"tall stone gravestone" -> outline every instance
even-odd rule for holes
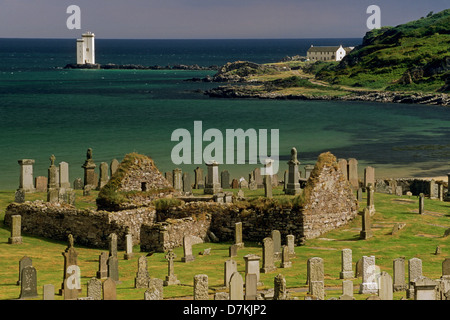
[[[182,172],[183,171],[179,168],[177,168],[173,170],[173,186],[176,191],[182,191],[183,189]]]
[[[117,244],[117,236],[114,232],[109,235],[109,254],[107,262],[108,266],[108,278],[110,278],[116,282],[117,284],[119,281],[119,272]]]
[[[49,202],[54,203],[59,201],[59,185],[58,170],[54,163],[55,163],[55,159],[56,159],[54,155],[51,155],[50,159],[51,163],[49,168],[48,169],[48,175],[47,196],[47,202]]]
[[[186,193],[192,193],[192,188],[190,174],[188,172],[184,172],[182,176],[183,182],[183,192]]]
[[[273,160],[269,159],[266,159],[265,168],[265,173],[266,173],[263,177],[263,181],[265,193],[265,197],[268,198],[272,198],[273,196],[272,185],[273,187],[272,178],[272,170],[273,172],[272,166]]]
[[[207,182],[204,191],[205,194],[215,194],[223,191],[220,184],[219,179],[219,170],[218,166],[219,166],[218,162],[214,161],[212,161],[206,164],[208,169],[207,176]]]
[[[105,186],[108,182],[109,180],[108,171],[108,164],[105,162],[101,162],[99,169],[100,169],[99,179],[97,189],[99,190]]]
[[[276,270],[276,268],[274,262],[274,246],[272,238],[268,237],[267,237],[263,239],[263,265],[260,271],[260,272],[265,273],[269,273],[275,270]]]
[[[309,287],[308,288],[308,293],[313,296],[320,300],[324,300],[325,295],[324,284],[324,270],[323,259],[319,257],[314,257],[307,260],[307,279]]]
[[[228,171],[226,170],[225,170],[221,172],[221,188],[224,189],[230,189],[230,175]]]
[[[364,210],[362,217],[362,229],[360,233],[360,239],[365,240],[369,239],[369,238],[373,237],[373,233],[371,229],[371,218],[370,211],[368,207],[367,206]]]
[[[283,268],[290,268],[292,265],[292,261],[291,263],[290,258],[289,247],[286,245],[282,247],[281,263],[280,267]]]
[[[20,172],[19,189],[21,189],[25,191],[23,192],[30,193],[35,192],[34,180],[33,175],[33,165],[36,161],[32,159],[20,159],[22,160],[18,160],[18,162],[21,168],[20,167]]]
[[[362,294],[369,294],[378,293],[378,285],[376,281],[377,273],[377,268],[375,264],[375,256],[362,256],[362,283],[360,284],[360,288],[359,292]]]
[[[69,164],[66,162],[62,162],[60,163],[59,164],[59,183],[61,188],[69,188],[71,187],[69,177]]]
[[[271,237],[273,241],[273,247],[274,255],[275,259],[281,259],[281,234],[279,230],[272,230],[271,235]]]
[[[203,169],[199,167],[198,166],[195,170],[194,168],[194,189],[204,189],[204,182]]]
[[[245,267],[245,274],[256,274],[257,278],[257,284],[259,285],[263,285],[263,284],[260,280],[260,261],[261,257],[257,255],[253,254],[249,254],[245,256],[244,255]]]
[[[425,211],[424,208],[424,195],[425,194],[421,193],[419,195],[419,214],[423,215]]]
[[[64,258],[64,275],[63,280],[60,291],[60,294],[63,295],[65,300],[77,299],[78,295],[81,291],[81,285],[79,281],[80,277],[79,268],[78,269],[77,258],[78,254],[74,247],[74,238],[70,233],[68,236],[68,246],[62,254]]]
[[[367,193],[367,207],[371,216],[375,214],[376,210],[375,211],[374,196],[374,187],[371,183],[366,189]]]
[[[366,188],[370,185],[375,186],[375,168],[369,166],[364,169],[364,187]]]
[[[148,268],[147,259],[145,256],[141,256],[138,260],[138,270],[136,274],[135,281],[135,288],[147,288],[148,286],[148,282],[150,279],[149,273],[148,272]]]
[[[17,285],[21,285],[22,270],[26,267],[31,266],[32,266],[32,259],[27,256],[23,256],[19,261],[19,278],[17,282]]]
[[[93,160],[93,153],[92,148],[88,148],[86,155],[86,158],[85,163],[81,166],[84,170],[84,185],[85,187],[89,185],[91,189],[95,189],[97,186],[98,180],[97,182],[95,171],[96,166]]]
[[[446,196],[444,197],[444,201],[449,202],[450,202],[450,171],[448,174],[447,172],[448,180],[448,190]]]
[[[413,298],[414,296],[414,285],[415,281],[421,277],[422,277],[422,260],[418,258],[412,258],[408,260],[408,283],[407,294],[407,298]]]
[[[117,159],[113,159],[110,164],[110,177],[112,178],[113,176],[116,172],[120,165],[119,161]]]
[[[291,234],[286,236],[286,241],[290,257],[294,257],[296,256],[295,251],[295,236]]]
[[[21,278],[21,290],[20,294],[19,299],[23,299],[34,298],[38,296],[37,289],[37,274],[36,269],[32,266],[28,266],[24,268],[23,267]]]
[[[184,236],[183,239],[183,245],[184,255],[181,260],[183,261],[181,262],[190,262],[195,260],[195,259],[192,253],[192,237],[190,236]]]
[[[395,292],[400,291],[405,291],[406,289],[405,274],[405,258],[401,257],[400,258],[394,259],[393,262],[393,289]]]
[[[129,226],[126,227],[125,244],[125,250],[124,259],[126,260],[130,260],[134,256],[133,249],[133,241],[131,232]]]
[[[201,274],[199,275],[195,275],[194,278],[194,300],[209,300],[208,287],[208,276],[205,274]]]
[[[237,272],[237,262],[232,259],[228,259],[230,260],[226,260],[224,264],[224,285],[227,289],[229,287],[229,283],[231,276],[234,272]]]
[[[341,270],[340,275],[340,279],[349,279],[353,278],[352,261],[352,250],[347,248],[346,249],[342,249],[341,254],[342,267]]]
[[[247,300],[257,300],[257,287],[258,283],[256,274],[250,273],[251,274],[246,274],[245,279],[245,295],[244,299]]]
[[[96,276],[99,279],[106,279],[108,276],[108,256],[109,256],[108,252],[102,252],[99,256],[99,269]]]
[[[11,235],[8,239],[8,243],[11,244],[22,244],[21,227],[21,220],[22,216],[20,215],[12,215],[11,218],[12,221],[11,226]]]
[[[237,249],[242,249],[244,246],[243,238],[242,233],[242,222],[236,222],[235,225],[235,243],[234,243]]]
[[[338,166],[342,173],[344,178],[347,180],[348,180],[348,167],[347,160],[345,159],[339,159],[338,162]]]
[[[301,193],[301,190],[299,180],[299,176],[298,167],[300,163],[297,159],[297,152],[296,148],[292,148],[291,151],[291,158],[289,162],[288,163],[289,168],[288,173],[288,182],[286,186],[285,194],[292,195],[297,195]]]
[[[379,285],[379,289],[378,296],[379,296],[381,300],[393,300],[393,283],[392,278],[387,272],[383,271],[383,273],[382,271],[378,280]]]
[[[358,169],[358,162],[356,159],[352,158],[348,160],[348,179],[351,185],[354,190],[357,190],[359,186]]]

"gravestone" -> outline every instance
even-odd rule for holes
[[[32,266],[28,266],[23,268],[21,278],[21,290],[20,294],[19,299],[23,299],[34,298],[38,296],[37,289],[37,274],[36,269]]]
[[[192,253],[192,237],[190,236],[184,236],[183,239],[183,247],[184,255],[181,259],[181,261],[186,263],[189,262],[194,261],[195,259]]]
[[[219,166],[218,162],[214,161],[210,161],[212,162],[207,163],[207,182],[204,191],[205,194],[215,194],[220,192],[224,192],[219,181]]]
[[[228,171],[226,170],[225,170],[221,172],[221,188],[226,189],[230,189],[230,175]]]
[[[296,148],[292,148],[291,151],[291,158],[289,162],[288,163],[289,168],[288,171],[288,182],[286,186],[285,194],[292,195],[297,195],[301,193],[301,188],[300,188],[298,167],[300,163],[297,159],[297,152]]]
[[[171,248],[165,256],[165,258],[168,262],[168,274],[163,284],[165,286],[173,285],[177,285],[181,283],[180,282],[177,278],[177,277],[174,273],[174,260],[176,257],[176,255]]]
[[[417,278],[414,283],[414,300],[436,300],[437,296],[436,292],[436,288],[439,284],[437,282],[433,280],[423,276]]]
[[[286,281],[283,275],[282,274],[278,274],[274,279],[274,293],[273,300],[288,300],[288,296],[286,286]]]
[[[257,275],[252,273],[250,273],[245,275],[245,295],[244,299],[247,300],[257,300],[257,287],[258,283],[257,279]]]
[[[376,210],[375,211],[374,198],[374,189],[373,185],[370,185],[366,188],[367,192],[367,207],[371,216],[375,214]]]
[[[71,187],[69,177],[69,164],[66,162],[62,162],[60,163],[59,164],[59,186],[62,188],[69,188]]]
[[[273,249],[275,258],[281,259],[281,235],[279,230],[272,230],[271,235],[271,237],[273,241]]]
[[[214,300],[229,300],[229,296],[228,292],[216,292],[214,295]]]
[[[229,287],[229,283],[231,276],[234,272],[237,272],[237,262],[232,259],[228,259],[230,260],[226,260],[224,264],[224,285],[227,289]]]
[[[310,176],[313,169],[314,169],[314,165],[307,165],[304,167],[305,173],[305,179],[309,179]]]
[[[72,281],[77,281],[79,274],[77,274],[77,269],[73,267],[78,265],[77,258],[78,254],[74,247],[74,239],[71,233],[68,236],[68,246],[62,254],[64,258],[64,264],[63,281],[59,293],[65,297],[69,299],[73,297],[76,299],[77,295],[81,292],[81,288],[77,283],[77,287],[73,287]],[[70,288],[67,288],[66,287],[66,282],[69,277],[71,280],[70,284]],[[66,288],[70,292],[67,295],[65,292]]]
[[[58,202],[59,200],[59,190],[58,192],[59,184],[59,175],[58,170],[54,163],[56,158],[53,154],[50,158],[51,164],[49,168],[48,169],[48,175],[47,196],[47,202],[54,203]]]
[[[344,178],[347,180],[348,180],[348,167],[347,160],[345,159],[339,159],[338,162],[338,166],[342,173]]]
[[[55,289],[53,284],[47,284],[43,286],[43,300],[56,300],[54,299],[55,293]]]
[[[372,237],[373,235],[373,233],[371,229],[371,216],[369,208],[366,207],[364,210],[362,217],[362,229],[360,233],[360,239],[365,240],[366,240]]]
[[[108,252],[102,252],[99,256],[99,269],[96,276],[99,279],[106,279],[108,276]]]
[[[450,171],[448,174],[447,172],[448,180],[448,190],[446,196],[444,197],[444,201],[449,202],[450,202]]]
[[[276,173],[271,176],[272,186],[274,187],[278,187],[279,183],[279,181],[278,174]]]
[[[401,257],[400,258],[394,259],[393,262],[393,289],[395,292],[400,291],[405,291],[406,289],[405,276],[405,258]]]
[[[8,243],[11,244],[22,244],[21,227],[21,220],[22,216],[20,215],[12,215],[11,218],[12,219],[11,226],[11,235],[8,239]]]
[[[126,260],[130,260],[134,256],[133,249],[133,241],[131,232],[129,227],[127,225],[126,229],[125,242],[125,250],[124,259]]]
[[[26,194],[24,190],[22,189],[18,189],[17,191],[16,189],[15,195],[14,202],[19,203],[23,203],[25,202]]]
[[[243,290],[243,279],[239,272],[234,272],[231,277],[230,279],[229,290],[229,299],[232,300],[242,300],[244,299]]]
[[[348,279],[353,278],[352,261],[352,250],[347,248],[346,249],[342,249],[341,254],[341,261],[342,263],[340,275],[340,279]]]
[[[309,286],[308,291],[309,295],[312,295],[320,300],[324,300],[325,295],[324,284],[324,270],[323,259],[319,257],[308,258],[307,265],[307,281]]]
[[[163,281],[160,279],[155,278],[151,278],[148,283],[148,290],[145,291],[144,296],[144,300],[163,300]]]
[[[287,189],[287,185],[289,177],[288,170],[285,170],[284,173],[283,187],[283,191],[285,191]]]
[[[176,191],[182,191],[183,189],[182,174],[182,170],[179,168],[177,168],[173,170],[173,186]]]
[[[275,270],[276,270],[276,268],[274,264],[274,246],[272,238],[268,237],[267,237],[263,239],[263,265],[260,271],[260,272],[265,273],[269,273]]]
[[[83,190],[83,183],[81,178],[76,178],[73,183],[73,189],[76,190]]]
[[[173,173],[171,172],[165,172],[165,179],[169,182],[172,187],[173,187]]]
[[[282,256],[281,254],[282,259],[280,267],[283,268],[289,268],[292,266],[292,262],[290,261],[290,257],[289,250],[288,246],[283,246],[282,249]]]
[[[234,189],[238,189],[239,187],[239,183],[237,179],[233,179],[231,184],[231,188]]]
[[[248,189],[249,187],[248,182],[244,179],[246,178],[241,177],[239,180],[239,185],[237,186],[241,189]]]
[[[141,256],[138,260],[138,270],[136,274],[135,281],[135,288],[147,288],[148,286],[148,282],[150,278],[148,271],[148,268],[147,259],[145,256]]]
[[[353,297],[353,281],[351,280],[345,280],[343,281],[342,282],[342,294],[348,296]]]
[[[204,189],[204,184],[203,169],[199,167],[198,166],[195,170],[194,168],[194,189]]]
[[[295,236],[291,234],[286,236],[286,242],[287,244],[290,257],[294,257],[296,256],[295,251]]]
[[[360,288],[359,292],[362,294],[369,294],[378,293],[378,285],[376,281],[377,272],[377,268],[375,264],[375,256],[362,256],[362,283],[360,284]]]
[[[256,274],[257,276],[257,282],[259,286],[264,284],[260,281],[260,261],[261,257],[257,255],[253,254],[249,254],[243,257],[245,262],[245,274]]]
[[[19,278],[17,282],[17,285],[21,285],[21,281],[22,271],[25,267],[32,266],[32,259],[27,256],[23,256],[19,261]]]
[[[47,192],[47,190],[48,178],[44,176],[39,176],[35,178],[35,188],[36,192]]]
[[[192,193],[192,188],[190,174],[188,172],[184,172],[182,178],[183,176],[183,192],[186,193]]]
[[[19,188],[17,189],[22,189],[23,191],[27,193],[31,193],[35,192],[34,180],[33,175],[33,165],[36,161],[32,159],[20,159],[22,160],[18,160],[18,162],[21,168],[20,169],[20,173]]]
[[[444,188],[443,184],[439,184],[438,187],[438,195],[439,201],[444,201]]]
[[[348,179],[353,189],[356,190],[359,188],[358,168],[358,162],[356,159],[352,158],[348,160]]]
[[[109,243],[108,241],[109,247],[109,256],[116,256],[116,258],[118,254],[117,243],[117,236],[115,233],[111,233],[108,237]]]
[[[397,196],[402,196],[403,194],[403,190],[402,186],[397,186],[395,190],[396,197]]]
[[[375,168],[369,166],[364,169],[364,187],[366,188],[370,185],[375,186]]]
[[[118,257],[113,255],[110,255],[108,258],[107,262],[108,268],[108,278],[109,278],[119,283],[119,272]]]
[[[425,211],[424,208],[424,195],[425,194],[421,193],[419,195],[419,214],[423,215]]]
[[[379,286],[378,296],[379,296],[381,300],[393,300],[393,283],[392,278],[387,272],[383,271],[380,276],[378,280]]]
[[[362,261],[363,261],[361,257],[357,262],[355,268],[355,278],[359,278],[362,277]]]
[[[105,162],[101,162],[99,169],[100,171],[98,184],[97,189],[99,190],[105,186],[108,182],[109,181],[108,170],[109,172],[108,167],[109,167],[107,163]]]
[[[242,222],[236,222],[235,225],[235,241],[234,245],[236,245],[237,249],[241,249],[244,248],[244,244],[242,234]]]
[[[94,300],[102,300],[102,282],[98,279],[95,277],[94,277],[90,279],[87,284],[87,296],[92,298]]]
[[[103,291],[103,300],[117,300],[116,287],[116,282],[115,280],[108,277],[103,283],[102,285]]]
[[[96,166],[93,160],[93,153],[92,148],[88,148],[86,155],[86,159],[82,167],[84,170],[84,186],[90,185],[92,189],[96,189],[98,181],[96,176],[95,171]]]
[[[63,292],[64,296],[64,300],[76,300],[78,297],[78,293],[81,292],[81,275],[80,268],[76,265],[69,265],[66,271],[67,278],[64,281],[64,290]]]
[[[109,168],[110,166],[110,177],[112,178],[113,176],[116,172],[119,167],[120,164],[118,160],[117,159],[113,159],[111,162]]]
[[[273,197],[272,184],[272,176],[268,175],[265,175],[264,178],[264,183],[265,197],[270,199],[271,198]]]
[[[234,245],[229,246],[229,257],[235,257],[237,256],[238,246],[236,244],[232,244]]]
[[[253,171],[253,175],[255,183],[256,181],[257,188],[263,188],[263,178],[261,174],[261,170],[260,168],[255,168]]]
[[[450,259],[448,258],[446,258],[442,263],[442,278],[445,279],[450,279]]]
[[[429,186],[429,195],[430,199],[438,199],[439,195],[438,194],[438,188],[436,183],[434,179],[431,179]]]
[[[199,275],[195,275],[194,278],[194,300],[209,300],[208,289],[208,276],[205,274],[201,274]]]
[[[418,258],[412,258],[408,260],[408,283],[407,294],[407,298],[411,298],[414,297],[414,283],[418,278],[422,277],[422,260]]]
[[[362,188],[358,188],[357,191],[357,201],[360,202],[362,201],[363,197],[363,192]]]

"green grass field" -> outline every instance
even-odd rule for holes
[[[295,247],[296,257],[292,259],[292,267],[285,269],[279,268],[281,262],[276,262],[277,270],[268,274],[261,274],[261,280],[264,284],[261,290],[273,287],[273,279],[279,272],[284,275],[292,297],[304,298],[306,294],[306,275],[307,259],[311,257],[320,257],[324,259],[325,285],[328,289],[326,299],[342,295],[340,275],[341,267],[341,249],[350,248],[353,252],[353,271],[357,260],[364,255],[375,255],[377,265],[392,276],[393,259],[404,256],[406,260],[415,257],[422,259],[424,276],[434,279],[440,278],[442,271],[442,261],[450,256],[450,248],[449,237],[443,238],[444,231],[450,227],[450,203],[426,199],[425,204],[426,213],[422,216],[418,215],[418,197],[398,196],[375,193],[376,214],[372,218],[374,237],[368,240],[359,240],[359,233],[361,226],[361,217],[359,216],[349,224],[337,230],[332,231],[316,239],[307,241],[305,246]],[[8,244],[10,230],[1,223],[0,234],[0,300],[18,299],[21,287],[17,286],[19,261],[25,255],[30,257],[37,271],[39,299],[42,299],[42,287],[46,284],[53,284],[57,293],[62,283],[64,262],[62,254],[68,243],[40,238],[23,234],[23,244],[17,245]],[[181,247],[174,250],[177,256],[175,263],[175,272],[182,285],[164,287],[164,299],[191,299],[193,294],[193,277],[197,274],[208,274],[211,297],[214,292],[223,290],[223,276],[224,262],[228,259],[228,249],[231,243],[204,243],[193,246],[195,261],[187,263],[180,262],[184,252]],[[137,270],[137,258],[148,253],[140,252],[139,246],[135,246],[133,260],[123,260],[124,251],[119,251],[119,269],[121,282],[117,287],[117,299],[122,300],[143,300],[145,289],[134,289],[134,280]],[[82,292],[80,296],[86,296],[86,285],[89,279],[95,276],[98,269],[98,257],[103,250],[82,247],[74,243],[78,254],[78,262],[81,272]],[[149,274],[153,278],[164,279],[167,273],[167,263],[163,253],[156,253],[148,257]],[[239,271],[244,276],[245,268],[243,256],[250,253],[262,255],[261,245],[257,243],[246,243],[245,248],[239,251],[236,259]],[[95,208],[96,191],[90,197],[83,197],[80,191],[77,191],[76,207],[85,208],[90,207]],[[5,208],[14,198],[14,191],[2,191],[0,195],[0,218],[3,222]],[[406,227],[393,237],[390,233],[395,222],[406,222]],[[361,282],[361,278],[353,279],[355,287],[355,298],[361,301],[369,296],[357,294],[357,287]],[[262,197],[264,190],[246,191],[246,197]],[[45,194],[27,194],[27,200],[45,199]],[[274,197],[283,198],[281,186],[274,190]],[[211,254],[205,256],[197,254],[207,248],[211,248]],[[394,300],[405,296],[405,292],[394,293]],[[441,255],[434,255],[437,246],[441,246]],[[359,211],[366,205],[364,197]],[[55,295],[55,299],[62,300],[63,296]]]

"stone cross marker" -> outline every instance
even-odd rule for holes
[[[11,235],[8,239],[8,243],[11,244],[22,244],[21,227],[21,215],[13,215],[11,216],[12,222],[11,231]]]
[[[37,274],[36,269],[32,266],[28,266],[24,268],[23,268],[22,272],[21,281],[21,290],[19,299],[21,299],[34,298],[38,296],[37,289]]]
[[[184,236],[183,239],[183,245],[184,255],[181,259],[182,262],[190,262],[195,260],[195,259],[192,253],[192,237],[190,236]]]
[[[263,266],[260,271],[260,272],[264,273],[268,273],[273,271],[277,269],[276,268],[274,264],[274,249],[273,242],[272,238],[268,237],[267,237],[263,239]]]
[[[168,262],[168,274],[164,282],[164,286],[175,285],[181,284],[180,283],[180,282],[177,278],[177,277],[174,273],[174,259],[176,258],[176,254],[172,251],[174,250],[169,250],[165,257],[165,258]]]
[[[138,270],[136,274],[135,281],[135,288],[147,288],[148,286],[148,282],[150,278],[148,271],[148,268],[147,259],[145,256],[141,256],[138,260]]]
[[[194,300],[209,300],[208,289],[208,276],[205,274],[201,274],[199,275],[195,275],[194,278]]]
[[[352,261],[352,250],[350,249],[342,249],[341,254],[342,266],[340,274],[340,279],[349,279],[353,278]]]
[[[289,162],[288,163],[289,168],[288,173],[288,182],[286,186],[285,194],[292,195],[297,195],[301,193],[301,188],[300,188],[298,167],[300,163],[297,159],[297,152],[296,148],[292,148],[291,151],[291,158]]]

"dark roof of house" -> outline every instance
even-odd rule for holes
[[[336,52],[339,48],[339,46],[313,46],[308,49],[308,52]]]

